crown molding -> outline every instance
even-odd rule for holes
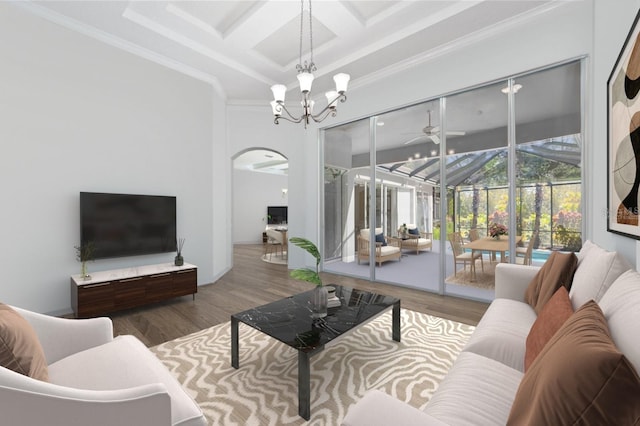
[[[99,29],[53,11],[45,7],[36,4],[30,1],[19,1],[14,4],[35,15],[46,20],[104,43],[148,60],[211,85],[215,92],[226,102],[227,98],[226,92],[218,79],[214,76],[196,69],[185,64],[157,53],[138,45],[114,36]]]
[[[453,52],[473,45],[479,42],[495,36],[519,26],[538,17],[575,0],[555,0],[551,3],[548,3],[523,13],[515,17],[497,23],[491,26],[467,35],[451,42],[411,57],[387,67],[376,71],[362,77],[354,79],[350,83],[350,89],[362,87],[369,85],[408,69],[433,60]]]

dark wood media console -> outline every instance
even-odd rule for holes
[[[197,266],[189,264],[178,266],[168,263],[92,273],[90,279],[84,279],[79,275],[73,275],[70,282],[71,288],[71,304],[76,317],[83,318],[103,315],[121,310],[133,308],[181,296],[192,294],[194,298],[197,291]]]

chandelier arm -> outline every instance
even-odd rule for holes
[[[321,111],[317,114],[313,114],[309,116],[317,123],[320,123],[330,115],[334,118],[337,114],[337,110],[335,108],[331,108],[327,106]]]
[[[276,125],[279,119],[283,119],[294,123],[300,123],[304,118],[304,116],[303,116],[299,118],[295,118],[288,110],[284,104],[285,103],[278,102],[277,106],[276,107],[278,112],[282,113],[283,112],[287,115],[280,115],[275,117],[275,119]]]

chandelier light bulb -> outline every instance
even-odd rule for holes
[[[336,91],[341,94],[346,92],[347,91],[348,83],[350,79],[350,75],[345,73],[338,73],[340,74],[336,74],[333,78],[336,85]]]
[[[310,92],[311,90],[312,83],[314,79],[314,75],[308,72],[302,72],[297,75],[297,76],[299,83],[301,92]]]
[[[274,97],[275,102],[284,102],[285,100],[286,86],[285,86],[281,84],[276,84],[271,87],[272,92]]]
[[[335,108],[338,98],[339,94],[335,91],[326,91],[325,95],[327,99],[327,103],[330,108]]]
[[[273,114],[276,116],[280,116],[282,111],[280,106],[276,100],[270,102],[272,109]]]

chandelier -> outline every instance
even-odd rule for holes
[[[304,122],[305,129],[310,122],[310,119],[318,123],[322,121],[330,115],[335,117],[337,113],[337,103],[346,101],[346,91],[350,76],[344,73],[336,74],[333,78],[336,86],[334,90],[325,93],[327,100],[327,106],[315,115],[313,112],[315,101],[311,100],[311,88],[314,78],[313,71],[317,70],[313,60],[313,45],[311,0],[309,0],[309,11],[308,15],[309,25],[309,61],[302,61],[304,16],[304,0],[301,0],[300,29],[300,39],[299,62],[296,66],[298,73],[297,77],[299,84],[302,97],[301,103],[302,107],[302,115],[297,118],[291,114],[285,105],[285,94],[287,89],[285,85],[279,84],[273,85],[271,88],[274,98],[271,102],[272,110],[275,117],[274,123],[279,125],[279,120],[282,119],[295,123]]]

